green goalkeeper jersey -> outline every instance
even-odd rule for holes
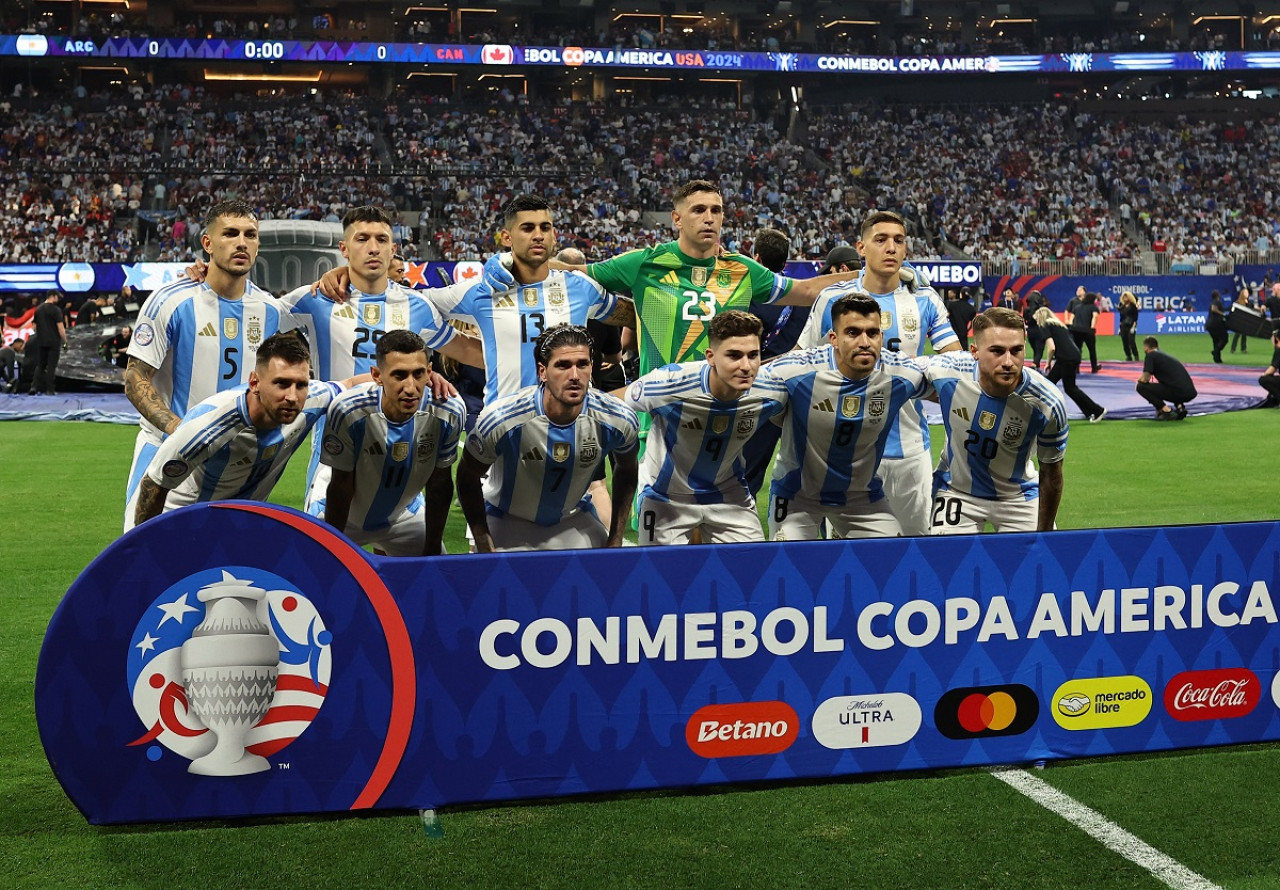
[[[704,259],[690,258],[672,241],[648,248],[636,249],[587,267],[587,274],[609,291],[632,296],[636,308],[640,374],[673,363],[702,360],[708,347],[708,324],[717,311],[732,309],[748,310],[752,303],[771,303],[783,297],[792,287],[791,279],[773,273],[755,261],[735,253]]]

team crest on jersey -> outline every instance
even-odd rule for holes
[[[847,395],[842,398],[841,413],[847,417],[854,417],[859,413],[861,406],[861,396],[857,395]]]
[[[551,452],[551,456],[554,461],[563,462],[569,458],[571,447],[566,443],[554,443]]]
[[[727,270],[720,270],[717,275],[717,286],[721,288],[726,288],[730,286],[732,282],[732,274]]]
[[[1023,434],[1023,426],[1021,418],[1010,418],[1006,423],[1002,431],[1001,437],[1007,445],[1014,445],[1020,440]]]
[[[361,309],[361,313],[364,323],[371,327],[379,324],[382,317],[382,305],[375,303],[362,305]]]
[[[890,311],[882,310],[880,314],[880,324],[882,331],[888,331],[893,323],[893,313]]]
[[[408,457],[410,450],[410,444],[407,442],[397,442],[392,445],[391,454],[392,459],[397,462],[402,462]]]
[[[742,435],[748,435],[754,430],[756,423],[756,419],[753,413],[744,413],[739,418],[736,427],[737,432]]]
[[[545,286],[548,304],[553,307],[560,308],[566,304],[566,295],[562,283],[558,281],[553,281]]]
[[[267,461],[273,460],[279,451],[280,445],[277,443],[269,446],[262,452],[262,460]]]
[[[728,430],[730,418],[722,415],[712,419],[711,426],[712,432],[716,434],[722,434]]]
[[[226,339],[237,339],[239,332],[239,320],[233,317],[223,318],[223,334]]]
[[[870,417],[878,419],[886,413],[887,404],[884,396],[877,395],[869,398],[867,411]]]
[[[978,419],[978,423],[981,428],[985,430],[990,430],[994,428],[996,421],[996,416],[991,412],[983,410],[980,414]]]
[[[246,340],[250,348],[255,349],[261,344],[263,331],[262,320],[256,317],[253,317],[247,320],[245,330]]]
[[[579,451],[579,462],[584,465],[588,465],[594,462],[598,457],[600,449],[598,443],[590,441],[583,444]]]
[[[526,287],[521,290],[522,303],[527,307],[536,307],[539,302],[538,288],[534,287]]]
[[[432,434],[421,438],[418,443],[417,448],[417,456],[419,460],[426,460],[435,448],[435,438]]]
[[[917,313],[913,312],[907,312],[900,317],[900,327],[905,333],[912,334],[919,330],[919,319]]]
[[[704,267],[693,267],[691,271],[691,282],[694,286],[699,287],[705,286],[709,278],[709,270]]]
[[[403,329],[407,327],[407,319],[402,309],[398,307],[392,310],[391,319],[391,326],[395,329]]]

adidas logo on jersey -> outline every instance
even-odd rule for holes
[[[217,332],[213,324],[209,322],[198,332],[198,336],[205,337],[217,337]]]
[[[251,466],[254,462],[253,458],[246,455],[234,463],[233,465],[238,467]]]
[[[349,302],[340,306],[333,311],[333,317],[342,318],[353,319],[356,317],[354,309]]]
[[[834,413],[834,407],[830,399],[828,398],[821,402],[812,404],[812,409],[821,412]]]
[[[385,455],[385,451],[381,444],[377,442],[373,442],[368,448],[366,448],[364,453],[372,455],[376,455],[380,456]]]
[[[665,284],[674,287],[680,287],[680,281],[677,274],[674,270],[669,272],[660,279]]]
[[[960,407],[953,409],[952,413],[965,421],[970,421],[971,416],[967,408],[963,407]]]
[[[535,446],[535,447],[526,452],[522,457],[522,460],[527,461],[545,461],[545,454],[541,449]]]
[[[694,418],[680,425],[683,429],[692,430],[703,430],[704,426],[699,419]]]

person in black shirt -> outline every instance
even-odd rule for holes
[[[1212,356],[1215,363],[1223,363],[1222,350],[1227,346],[1229,339],[1229,334],[1226,324],[1226,315],[1221,296],[1219,290],[1212,290],[1211,295],[1210,309],[1205,322],[1205,330],[1210,335],[1212,344]]]
[[[1146,337],[1143,342],[1145,354],[1144,368],[1136,387],[1137,393],[1156,408],[1156,420],[1168,421],[1185,419],[1187,415],[1185,403],[1196,398],[1198,394],[1190,376],[1184,365],[1174,357],[1159,351],[1156,337]],[[1174,406],[1165,405],[1166,401],[1172,402]]]
[[[32,338],[37,356],[34,376],[29,394],[33,395],[42,392],[50,395],[54,394],[55,375],[62,347],[66,345],[67,336],[63,313],[58,304],[60,295],[52,292],[37,309],[34,318],[35,333]],[[29,342],[28,349],[33,348],[33,344]]]
[[[1125,353],[1126,360],[1135,361],[1141,358],[1136,340],[1136,329],[1139,319],[1139,308],[1134,294],[1126,289],[1121,295],[1118,312],[1119,316],[1119,331]]]
[[[945,306],[951,326],[958,338],[962,350],[967,351],[969,347],[968,339],[971,324],[977,313],[973,304],[970,300],[967,291],[963,289],[959,291],[952,290],[948,294],[948,298]]]
[[[1280,407],[1280,330],[1276,330],[1272,335],[1273,353],[1270,364],[1259,378],[1258,383],[1269,393],[1264,403],[1264,407]]]
[[[1072,313],[1070,329],[1073,338],[1082,351],[1087,347],[1090,357],[1092,373],[1097,373],[1100,367],[1097,356],[1096,343],[1096,325],[1100,310],[1097,304],[1097,294],[1091,293],[1079,294]]]
[[[1048,334],[1040,328],[1037,319],[1039,309],[1048,307],[1048,302],[1040,290],[1032,290],[1026,297],[1022,307],[1022,314],[1027,327],[1028,339],[1032,348],[1032,361],[1035,368],[1040,369]]]
[[[1080,389],[1076,382],[1082,355],[1070,332],[1048,307],[1040,307],[1034,314],[1035,320],[1047,344],[1050,363],[1046,376],[1053,383],[1061,382],[1064,391],[1075,403],[1091,423],[1101,421],[1108,411]]]

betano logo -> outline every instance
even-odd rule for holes
[[[1138,676],[1120,676],[1068,681],[1060,686],[1052,696],[1054,720],[1064,729],[1074,730],[1127,727],[1141,723],[1151,711],[1151,691],[1149,685]]]
[[[822,746],[834,750],[902,745],[914,738],[922,724],[922,714],[919,702],[905,692],[834,697],[822,702],[816,710],[812,722],[813,735]]]
[[[952,689],[943,694],[935,709],[934,718],[938,731],[948,738],[959,740],[986,737],[1016,735],[1027,731],[1038,718],[1040,705],[1035,693],[1027,686],[1020,684],[1009,684],[1000,686],[973,687]]]
[[[782,701],[765,701],[706,706],[695,712],[686,725],[686,741],[693,753],[706,759],[781,753],[790,747],[798,737],[799,719],[794,709]]]
[[[1164,704],[1169,713],[1176,719],[1183,722],[1243,717],[1252,712],[1262,697],[1260,680],[1251,670],[1236,668],[1181,672],[1170,680],[1164,690]]]

